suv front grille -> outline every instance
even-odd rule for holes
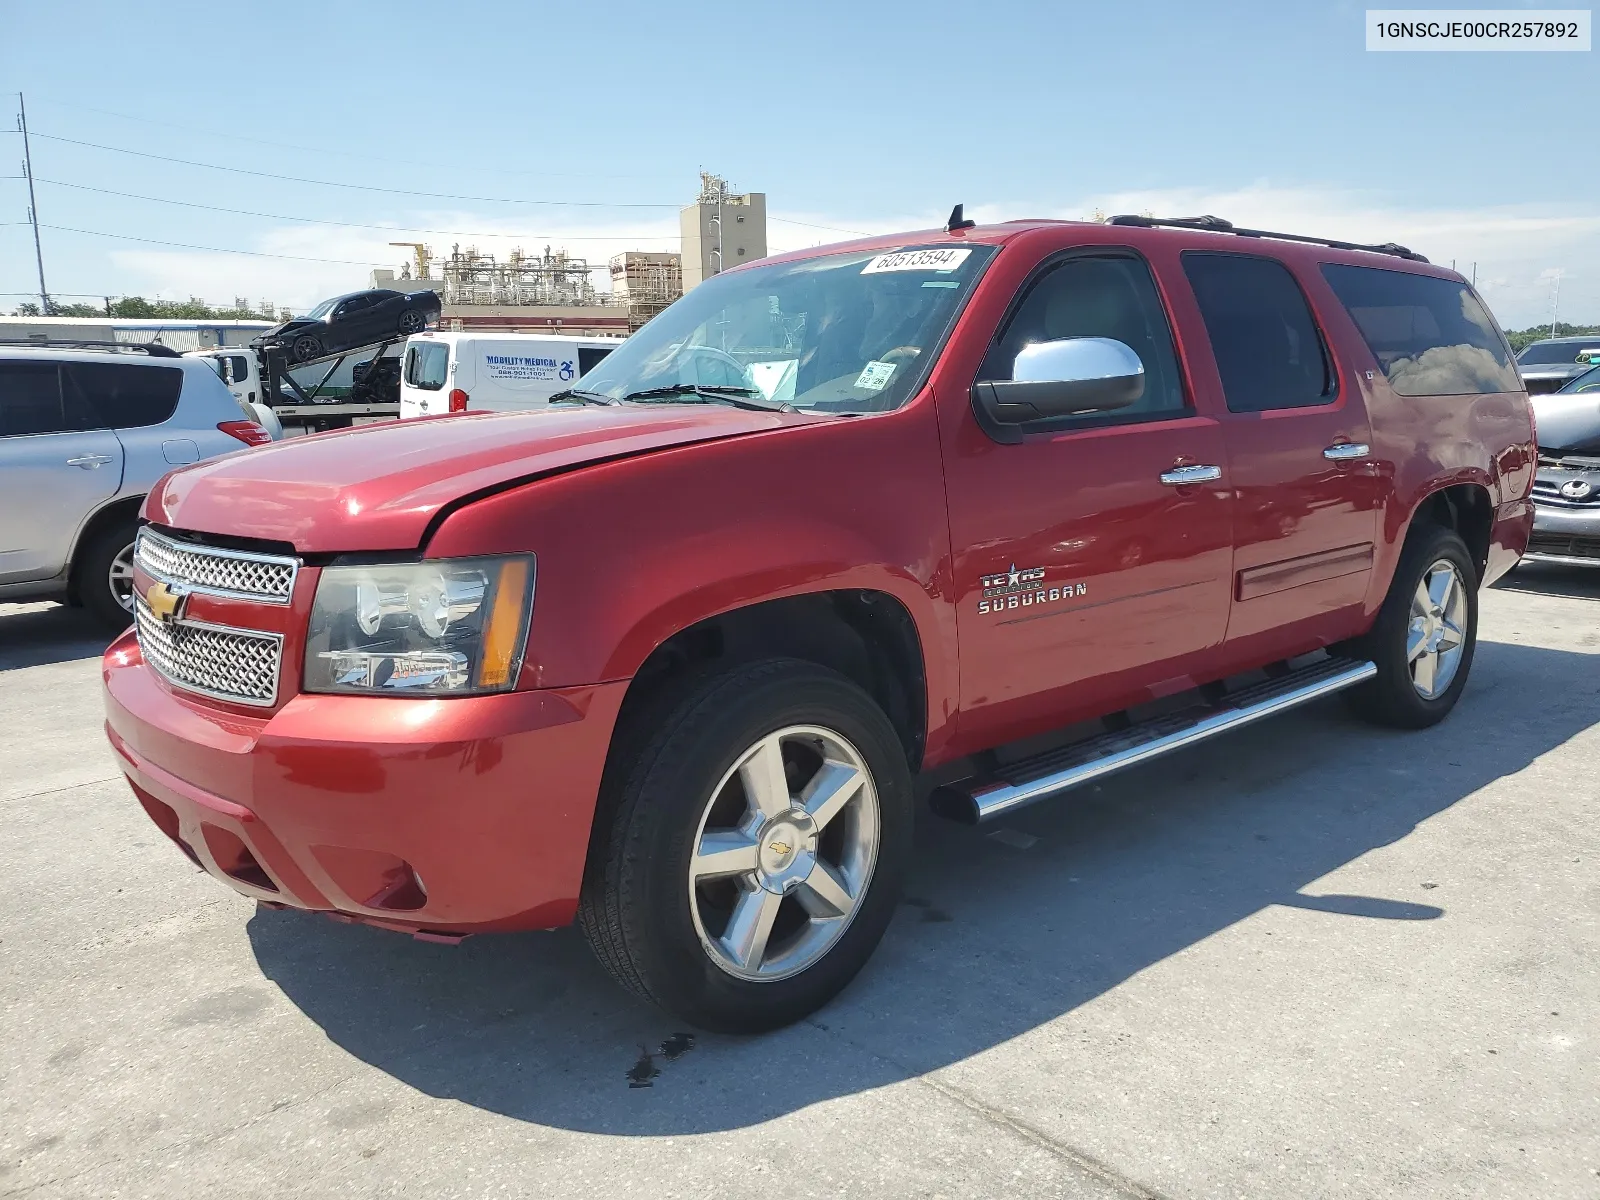
[[[1600,503],[1600,488],[1591,488],[1579,496],[1571,497],[1562,494],[1562,484],[1554,481],[1540,480],[1535,482],[1532,492],[1534,500],[1560,507],[1587,507]]]
[[[283,638],[279,634],[250,631],[185,620],[163,623],[141,598],[135,597],[135,625],[143,660],[171,683],[214,698],[247,705],[269,707],[276,702]]]
[[[135,550],[135,562],[152,577],[191,592],[283,605],[289,604],[300,562],[297,558],[207,547],[175,540],[145,528],[138,532]]]

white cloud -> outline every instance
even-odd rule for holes
[[[1371,193],[1334,188],[1288,187],[1259,183],[1231,190],[1175,189],[1117,192],[1094,195],[1067,206],[975,206],[971,214],[982,220],[1003,220],[1023,213],[1079,219],[1096,211],[1188,216],[1212,212],[1240,226],[1309,234],[1362,243],[1398,242],[1470,276],[1476,263],[1478,287],[1502,324],[1519,329],[1550,318],[1551,273],[1562,271],[1562,311],[1569,320],[1600,321],[1600,210],[1528,205],[1487,207],[1407,208]]]
[[[1561,311],[1569,320],[1600,321],[1600,209],[1534,206],[1407,208],[1384,196],[1336,188],[1288,187],[1257,183],[1234,189],[1163,189],[1101,193],[1065,203],[969,204],[968,214],[983,222],[1033,216],[1081,219],[1096,211],[1192,215],[1214,212],[1244,226],[1314,234],[1358,242],[1397,241],[1469,275],[1476,263],[1478,286],[1503,324],[1517,329],[1549,319],[1554,272],[1561,271]],[[516,245],[534,254],[548,245],[590,260],[599,290],[609,287],[605,267],[610,255],[628,249],[678,249],[676,213],[591,219],[569,215],[483,213],[459,210],[407,213],[405,221],[433,229],[476,231],[460,235],[305,225],[278,225],[263,234],[248,248],[321,261],[309,262],[182,250],[120,249],[111,252],[125,292],[180,297],[196,294],[218,304],[239,295],[301,309],[329,295],[366,286],[371,265],[398,268],[410,252],[387,243],[422,240],[442,255],[456,242],[503,256]],[[779,210],[789,220],[769,224],[769,249],[775,253],[848,239],[851,231],[878,232],[935,227],[944,222],[945,210],[868,218],[846,212],[811,213]],[[196,229],[195,242],[219,241]]]

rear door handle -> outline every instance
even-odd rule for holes
[[[86,470],[95,469],[114,461],[111,456],[95,454],[86,454],[66,460],[66,464],[76,466]]]
[[[1214,465],[1193,465],[1174,468],[1161,474],[1159,478],[1162,484],[1168,486],[1182,486],[1219,480],[1222,476],[1222,468]]]
[[[1331,461],[1349,461],[1365,458],[1370,454],[1370,447],[1364,443],[1340,443],[1325,448],[1322,456]]]

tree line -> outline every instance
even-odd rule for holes
[[[102,305],[80,303],[64,304],[51,301],[47,314],[37,302],[20,303],[11,315],[36,317],[44,315],[60,317],[207,320],[263,320],[275,322],[290,316],[286,311],[280,313],[269,300],[253,304],[245,298],[236,298],[230,307],[208,305],[202,299],[192,296],[186,300],[150,300],[141,296],[124,296],[119,298],[107,297]]]
[[[1519,353],[1529,344],[1555,336],[1560,337],[1594,335],[1600,336],[1600,325],[1581,325],[1559,322],[1555,326],[1555,333],[1552,334],[1550,324],[1544,324],[1517,331],[1506,330],[1508,339],[1514,352]]]

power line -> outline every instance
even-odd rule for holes
[[[372,267],[383,265],[379,262],[350,260],[291,255],[174,242],[71,227],[41,224],[42,228],[108,238],[193,250],[308,262]]]
[[[864,231],[824,225],[773,216],[769,215],[768,219],[775,222],[800,226],[827,231],[847,233],[865,237],[874,235]]]
[[[398,158],[392,155],[362,154],[358,152],[306,146],[251,137],[232,132],[208,129],[48,98],[41,101],[36,96],[36,103],[42,103],[49,107],[63,108],[109,116],[124,120],[197,134],[207,137],[237,141],[276,148],[397,165],[407,165],[437,169],[438,163]],[[638,179],[646,177],[635,175],[604,175],[592,173],[540,172],[497,167],[499,173],[537,177],[562,178]]]
[[[257,177],[322,186],[435,199],[461,200],[476,202],[562,207],[636,208],[677,209],[680,205],[651,202],[614,202],[539,200],[438,193],[417,190],[392,188],[300,177],[185,159],[36,132],[31,136],[58,142],[179,164]],[[859,236],[870,236],[866,231],[783,218],[769,215],[769,221]],[[495,236],[499,235],[467,233],[463,236]],[[306,220],[304,218],[278,217],[274,219]],[[65,186],[84,186],[52,181]],[[242,210],[217,209],[221,211],[242,212]],[[157,201],[156,197],[137,197]],[[271,215],[267,214],[244,213],[243,215]]]
[[[670,240],[678,238],[678,234],[621,233],[606,235],[539,234],[493,231],[469,231],[351,222],[238,209],[97,187],[36,176],[36,182],[102,194],[224,213],[331,226],[393,232],[417,232],[450,236],[479,237],[503,237],[530,241],[547,240],[553,241]],[[769,216],[771,221],[817,229],[869,236],[863,231]]]
[[[359,154],[353,150],[331,150],[321,146],[297,146],[292,142],[278,142],[263,138],[248,138],[243,134],[220,130],[207,130],[196,125],[179,125],[175,122],[163,122],[152,117],[138,117],[130,112],[120,112],[46,98],[42,100],[35,98],[35,103],[58,109],[76,109],[80,112],[96,112],[100,115],[170,130],[202,134],[203,138],[223,138],[229,141],[251,142],[254,146],[271,146],[279,150],[298,150],[304,154],[324,154],[339,158],[357,158],[363,162],[382,163],[392,166],[417,166],[437,170],[438,162],[420,162],[414,158],[398,158],[388,154]],[[642,174],[596,174],[591,171],[523,171],[498,165],[497,172],[546,179],[643,179]],[[13,130],[0,130],[0,133],[13,133]]]
[[[238,209],[96,187],[37,176],[36,182],[102,194],[231,214],[312,224],[392,232],[413,232],[466,237],[503,237],[530,241],[547,240],[554,241],[665,240],[676,239],[679,234],[654,234],[622,233],[611,235],[586,235],[580,236],[520,233],[505,233],[494,231],[468,231],[360,223]]]
[[[161,161],[262,178],[363,191],[437,199],[507,204],[560,207],[678,209],[678,205],[661,203],[546,200],[521,199],[440,193],[408,189],[401,189],[300,177],[180,158],[35,132],[32,136],[52,141]]]

